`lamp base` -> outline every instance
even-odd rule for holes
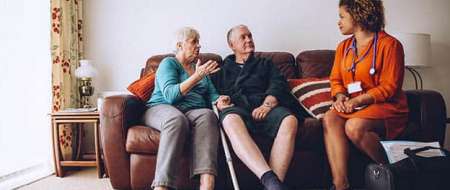
[[[91,78],[80,78],[79,92],[80,94],[80,106],[83,108],[92,108],[92,104],[90,102],[90,96],[92,96],[94,92],[94,87],[91,86]]]
[[[92,108],[92,106],[90,105],[83,105],[82,108]]]
[[[80,104],[81,102],[81,107],[84,108],[92,108],[92,106],[90,102],[90,96],[81,96],[81,100]]]

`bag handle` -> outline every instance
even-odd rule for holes
[[[404,154],[408,155],[408,157],[421,157],[417,155],[417,153],[428,150],[432,149],[436,149],[441,150],[445,155],[443,156],[450,156],[450,152],[447,150],[443,148],[438,147],[426,146],[424,147],[419,148],[415,149],[412,149],[408,148],[404,149]]]
[[[450,156],[450,152],[443,148],[429,146],[425,146],[425,147],[418,148],[416,149],[412,149],[408,148],[404,149],[404,154],[406,154],[410,160],[414,167],[416,172],[418,173],[420,172],[419,168],[417,164],[417,159],[419,158],[423,158],[422,156],[418,156],[417,153],[428,150],[433,149],[437,149],[443,151],[445,155],[443,156],[448,157]]]

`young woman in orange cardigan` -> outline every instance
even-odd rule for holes
[[[338,44],[333,67],[330,77],[331,91],[334,101],[330,109],[324,116],[324,139],[334,184],[330,189],[350,189],[348,177],[349,144],[351,143],[377,163],[386,163],[386,158],[379,140],[384,139],[393,139],[399,135],[406,126],[408,115],[408,109],[406,97],[402,89],[404,73],[404,54],[402,44],[384,31],[384,8],[381,0],[339,0],[339,18],[338,26],[342,34],[352,36]]]

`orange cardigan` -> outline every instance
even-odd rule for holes
[[[374,55],[372,44],[363,49],[360,55],[364,55],[367,51],[367,56],[356,64],[356,70],[354,75],[349,69],[352,65],[352,60],[355,55],[350,49],[347,54],[346,50],[352,45],[352,37],[345,40],[338,45],[335,56],[334,64],[330,75],[331,93],[333,97],[338,93],[347,94],[347,85],[355,81],[361,81],[361,85],[363,90],[361,93],[352,94],[351,97],[355,97],[362,93],[367,93],[373,97],[374,103],[361,110],[349,114],[339,113],[339,115],[347,119],[352,118],[381,119],[385,121],[386,135],[386,139],[392,139],[398,136],[406,126],[408,118],[408,111],[407,100],[402,88],[404,73],[404,55],[403,48],[400,42],[396,39],[383,31],[378,33],[377,54]],[[373,56],[377,56],[375,66],[376,71],[374,75],[370,75],[369,71],[371,67]],[[357,56],[355,60],[359,59]]]

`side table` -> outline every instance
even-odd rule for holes
[[[100,153],[99,134],[99,112],[95,111],[91,112],[55,112],[50,114],[52,122],[52,140],[54,163],[56,172],[56,176],[60,177],[64,177],[64,171],[63,167],[67,166],[71,166],[90,167],[95,166],[97,169],[98,177],[101,178],[103,171],[101,157]],[[88,124],[90,123],[94,125],[83,125],[83,127],[90,126],[94,127],[95,156],[95,160],[83,160],[63,161],[61,160],[62,156],[60,150],[60,144],[58,140],[59,131],[60,125],[65,124],[77,124]]]

